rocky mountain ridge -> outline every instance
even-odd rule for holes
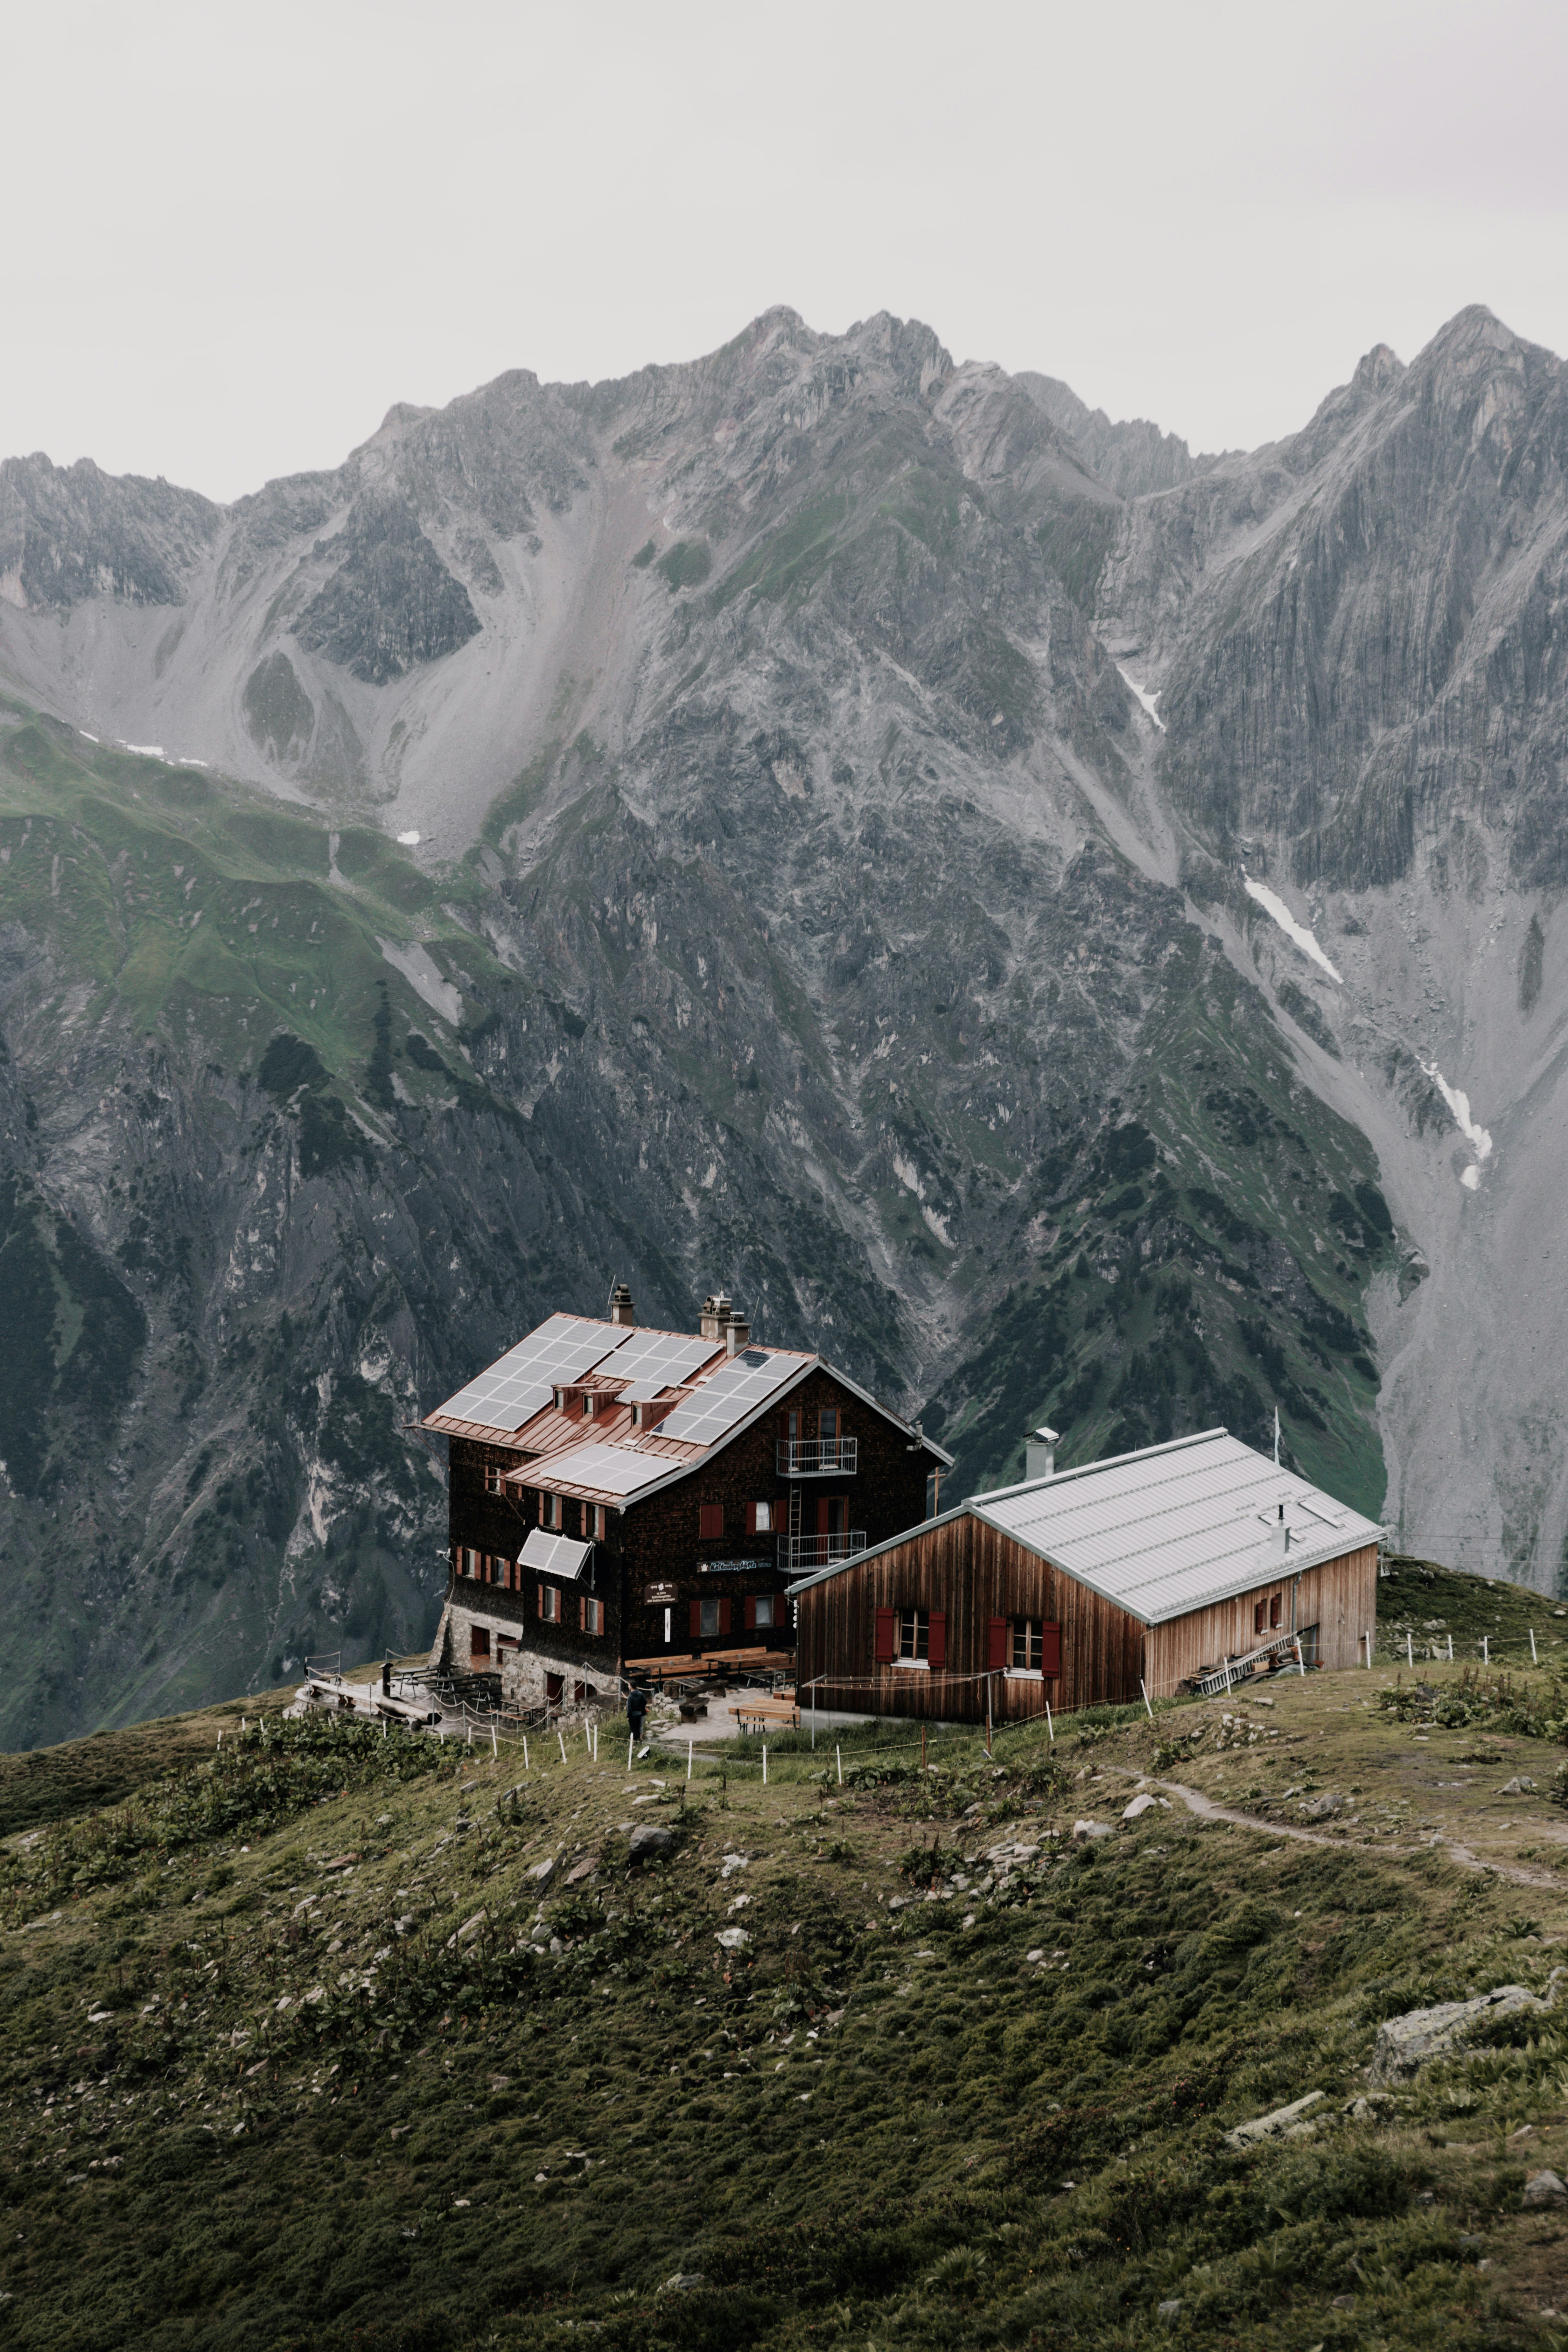
[[[832,339],[776,310],[706,360],[603,385],[544,386],[520,370],[436,414],[400,406],[337,471],[274,484],[232,509],[30,458],[0,470],[0,670],[14,696],[0,732],[0,1082],[9,1221],[0,1279],[46,1301],[32,1373],[0,1398],[15,1612],[37,1644],[7,1736],[34,1735],[250,1681],[302,1652],[411,1634],[438,1576],[439,1484],[399,1423],[554,1305],[595,1309],[619,1273],[648,1318],[679,1324],[720,1278],[778,1341],[815,1341],[952,1443],[967,1484],[1016,1470],[1025,1424],[1045,1414],[1086,1454],[1221,1421],[1265,1443],[1277,1401],[1303,1467],[1406,1525],[1552,1580],[1563,1530],[1539,1444],[1556,1376],[1493,1360],[1473,1285],[1500,1284],[1551,1159],[1515,1141],[1481,1090],[1506,1013],[1549,1093],[1557,970],[1545,885],[1522,898],[1496,823],[1500,748],[1479,726],[1479,613],[1515,613],[1506,739],[1547,746],[1560,705],[1551,603],[1556,364],[1468,313],[1406,369],[1379,352],[1292,442],[1183,467],[1139,426],[1080,447],[1025,381],[952,359],[927,329],[881,317]],[[85,1507],[76,1473],[90,1299],[113,1296],[116,1508]],[[1462,720],[1485,782],[1433,787],[1446,829],[1397,867],[1399,784]],[[1113,449],[1173,478],[1128,498],[1106,476]],[[1441,1432],[1460,1409],[1497,1424],[1474,1460]],[[1551,825],[1536,748],[1523,800]]]

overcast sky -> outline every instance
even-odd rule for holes
[[[709,350],[778,301],[829,331],[883,308],[928,321],[954,353],[1058,374],[1114,415],[1148,415],[1201,448],[1254,445],[1296,427],[1376,341],[1408,357],[1459,307],[1481,300],[1526,337],[1568,350],[1568,147],[1560,119],[1568,74],[1568,12],[1559,0],[1337,0],[1285,10],[1239,5],[889,5],[815,0],[785,9],[677,0],[655,6],[278,0],[264,11],[151,0],[138,6],[57,4],[8,14],[5,255],[0,266],[0,449],[167,477],[228,499],[279,473],[336,464],[397,399],[438,404],[513,365],[552,378],[600,378]]]

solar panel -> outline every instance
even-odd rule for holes
[[[573,1579],[578,1575],[592,1549],[591,1545],[536,1528],[527,1535],[520,1559],[523,1566]]]
[[[566,1315],[554,1315],[438,1409],[442,1416],[514,1431],[549,1401],[552,1386],[577,1380],[621,1346],[629,1334],[619,1327]]]
[[[726,1363],[659,1425],[658,1436],[698,1444],[711,1444],[746,1418],[780,1383],[795,1363],[780,1361],[771,1351],[751,1349]]]
[[[636,1381],[639,1389],[656,1396],[662,1389],[679,1384],[718,1352],[721,1342],[678,1333],[633,1329],[606,1369],[611,1377]]]

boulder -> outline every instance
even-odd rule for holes
[[[742,1951],[752,1942],[751,1935],[742,1928],[737,1927],[717,1931],[716,1941],[727,1951]]]
[[[1110,1824],[1086,1819],[1075,1822],[1071,1836],[1076,1840],[1097,1840],[1110,1836],[1113,1832]]]
[[[649,1824],[639,1824],[631,1833],[628,1842],[629,1860],[636,1864],[665,1857],[671,1852],[674,1844],[674,1834],[668,1828]]]
[[[1226,2144],[1239,2150],[1270,2140],[1308,2135],[1315,2129],[1317,2119],[1311,2112],[1325,2101],[1326,2095],[1317,2090],[1285,2106],[1239,2125],[1225,2134]]]
[[[1529,1793],[1534,1790],[1535,1783],[1532,1778],[1521,1775],[1511,1779],[1500,1787],[1499,1793],[1509,1794]]]
[[[473,1940],[486,1925],[488,1915],[482,1910],[467,1919],[458,1930],[457,1940],[460,1946]]]
[[[1156,1801],[1152,1794],[1145,1792],[1134,1796],[1124,1809],[1121,1817],[1124,1822],[1135,1822],[1154,1807]]]
[[[549,1858],[531,1867],[524,1873],[525,1876],[533,1880],[542,1887],[547,1885],[555,1873],[557,1865],[554,1858]]]
[[[1331,1817],[1342,1810],[1344,1800],[1333,1792],[1323,1792],[1302,1802],[1299,1809],[1304,1819],[1320,1820]]]
[[[1522,2202],[1527,2208],[1546,2206],[1558,2207],[1568,2205],[1568,2188],[1554,2171],[1544,2169],[1528,2177],[1522,2194]]]
[[[1464,2042],[1474,2024],[1525,2010],[1542,2010],[1547,2005],[1526,1989],[1513,1984],[1466,2000],[1438,2004],[1386,2021],[1378,2029],[1367,2076],[1373,2083],[1384,2084],[1407,2079],[1432,2059],[1447,2054]]]

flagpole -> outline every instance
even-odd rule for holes
[[[1273,1460],[1275,1468],[1279,1466],[1279,1448],[1280,1428],[1279,1411],[1276,1405],[1274,1415],[1274,1444]]]

